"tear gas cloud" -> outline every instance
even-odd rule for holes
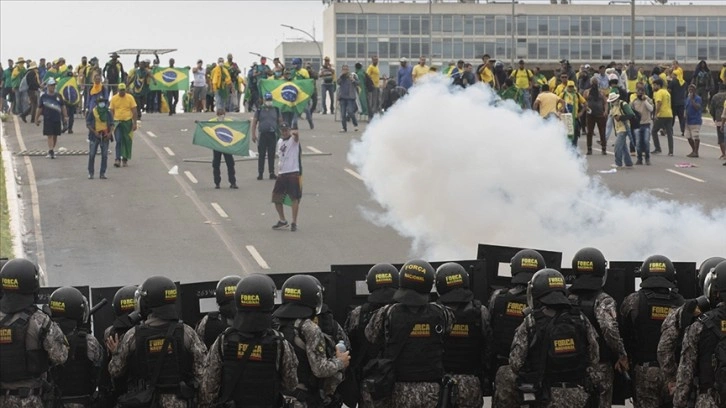
[[[370,123],[360,142],[353,142],[348,158],[362,176],[370,193],[384,210],[380,211],[363,208],[364,215],[374,223],[393,227],[400,234],[413,240],[410,256],[421,256],[431,260],[475,258],[477,244],[484,243],[562,251],[565,266],[578,249],[587,246],[600,248],[608,260],[641,260],[658,252],[675,261],[701,261],[710,256],[726,256],[726,208],[708,212],[699,206],[661,200],[646,193],[637,193],[627,196],[610,191],[599,179],[586,174],[586,159],[577,156],[567,144],[564,127],[556,121],[542,121],[535,112],[520,113],[511,102],[493,106],[494,95],[489,88],[479,85],[464,90],[451,88],[442,80],[433,80],[422,86],[418,86],[381,118]]]

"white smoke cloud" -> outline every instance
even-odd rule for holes
[[[412,255],[434,260],[474,258],[479,243],[547,249],[563,252],[563,264],[567,264],[577,250],[586,246],[600,247],[608,260],[641,260],[656,253],[665,255],[675,261],[701,261],[710,256],[726,256],[726,208],[707,212],[699,206],[660,200],[646,193],[637,193],[629,196],[613,193],[596,178],[586,175],[586,160],[576,155],[567,145],[563,127],[556,121],[544,122],[533,112],[519,113],[513,105],[493,106],[493,92],[481,85],[464,90],[452,89],[443,81],[434,81],[416,88],[380,119],[370,123],[360,142],[353,142],[348,160],[356,166],[372,196],[383,208],[382,213],[363,208],[364,213],[372,222],[393,227],[403,236],[413,238]]]

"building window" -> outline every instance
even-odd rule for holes
[[[390,15],[389,18],[389,34],[394,34],[396,35],[400,34],[400,19],[398,15]]]
[[[623,18],[623,35],[626,36],[630,36],[631,34],[631,28],[632,21],[630,17],[625,17],[627,18]]]
[[[412,34],[410,28],[410,20],[408,16],[401,16],[400,19],[400,33],[404,35],[408,35]]]
[[[527,33],[527,18],[523,16],[517,16],[516,19],[517,31],[517,35],[521,36],[525,36]]]
[[[367,52],[367,56],[369,57],[371,56],[378,55],[379,52],[378,47],[379,43],[374,39],[373,40],[369,39],[368,41]]]
[[[574,60],[580,59],[581,55],[580,40],[573,37],[570,41],[570,52],[569,59]]]
[[[452,58],[459,59],[464,58],[464,54],[463,41],[461,38],[454,38],[453,41],[453,53]]]
[[[706,40],[698,40],[698,53],[697,58],[700,60],[708,60],[708,41]]]
[[[386,15],[380,15],[379,18],[379,34],[384,35],[388,35],[389,33],[389,17]]]
[[[428,16],[422,16],[421,19],[421,33],[425,34],[429,34],[430,32],[430,21]]]
[[[362,35],[366,35],[367,33],[367,21],[362,15],[361,18],[357,20],[357,34]]]
[[[441,33],[442,31],[442,16],[438,15],[434,15],[433,18],[433,25],[432,32],[435,33]]]
[[[655,35],[659,37],[665,36],[666,34],[666,22],[664,17],[656,17],[655,20]]]
[[[477,41],[478,42],[474,42],[474,53],[476,58],[480,58],[482,56],[486,53],[485,50],[484,43]]]
[[[689,37],[696,37],[698,32],[697,25],[698,21],[696,17],[687,17],[686,28],[686,35]]]
[[[368,33],[371,34],[378,34],[378,21],[379,16],[375,15],[368,15],[367,18],[367,23]]]
[[[432,57],[434,58],[443,59],[442,42],[441,40],[434,40],[432,44]]]
[[[726,60],[726,40],[723,39],[719,41],[720,54],[720,58],[718,59],[725,60]],[[724,24],[722,20],[722,25]]]
[[[464,17],[464,34],[470,36],[474,35],[474,17],[469,15],[465,16]]]
[[[698,56],[697,40],[687,40],[686,45],[687,43],[686,50],[687,54],[686,54],[688,59],[691,60],[695,60]]]
[[[589,36],[591,32],[590,27],[590,22],[591,18],[586,16],[582,16],[580,21],[581,35],[585,36]]]
[[[580,34],[580,17],[578,16],[571,16],[570,19],[570,35],[573,36],[579,36]]]
[[[644,24],[644,35],[647,37],[651,37],[655,35],[655,18],[653,17],[645,17]]]
[[[602,57],[600,40],[592,40],[591,45],[591,58],[597,59],[601,59]]]
[[[494,16],[489,15],[485,17],[485,33],[487,36],[491,36],[495,34],[495,20]]]
[[[463,34],[464,32],[463,21],[463,16],[459,15],[453,15],[452,18],[453,32],[457,34]]]
[[[519,17],[520,21],[524,20],[526,17],[527,35],[533,36],[536,36],[538,33],[538,20],[537,16],[526,16],[528,17],[521,16],[523,17]]]
[[[623,39],[621,38],[614,38],[612,41],[612,58],[617,61],[617,60],[621,60],[625,57],[623,51]]]
[[[421,50],[421,40],[418,38],[411,38],[410,51],[410,52],[413,57],[422,56],[424,55]]]
[[[620,37],[624,35],[624,28],[623,26],[624,22],[622,17],[613,17],[612,20],[612,25],[613,23],[612,29],[613,35],[616,37]]]
[[[644,42],[645,51],[645,55],[644,58],[648,60],[654,60],[655,58],[655,41],[652,39],[646,39]]]
[[[504,35],[509,32],[507,29],[507,21],[505,17],[503,16],[496,16],[495,19],[495,31],[496,35]]]
[[[537,58],[540,60],[546,60],[548,59],[548,55],[547,40],[545,39],[539,39],[538,44],[538,49]]]
[[[350,35],[351,34],[357,34],[357,26],[356,17],[354,16],[349,16],[347,17],[346,28],[346,33]]]
[[[550,35],[559,35],[559,31],[558,18],[557,16],[549,16],[548,21]]]
[[[507,52],[506,43],[504,39],[497,39],[495,42],[495,51],[494,55],[495,55],[500,59],[505,59],[509,56]]]
[[[346,20],[344,16],[345,15],[338,15],[336,18],[336,34],[345,34],[346,30]]]
[[[613,59],[612,52],[612,40],[608,39],[606,39],[601,41],[601,51],[602,59],[608,61]]]
[[[537,40],[529,40],[527,43],[527,57],[529,60],[538,59],[538,47]]]
[[[675,60],[677,59],[676,52],[676,41],[674,40],[666,40],[665,45],[665,59],[668,60]]]
[[[724,17],[718,19],[720,20],[719,24],[719,36],[724,37],[726,37],[726,18],[722,18]],[[723,54],[722,55],[722,59],[726,59]]]
[[[342,58],[346,57],[346,43],[344,39],[339,37],[336,40],[336,55],[338,58]]]
[[[718,24],[719,18],[717,17],[710,17],[712,18],[708,18],[708,30],[706,35],[709,37],[714,37],[718,36]]]
[[[548,43],[548,50],[549,54],[548,58],[552,60],[556,60],[555,59],[559,60],[559,43],[558,39],[549,38]]]
[[[602,21],[601,25],[602,35],[606,36],[610,36],[613,34],[612,29],[612,17],[607,16],[609,17],[602,17]]]
[[[453,31],[453,20],[451,15],[444,15],[442,18],[442,31],[445,33],[452,33]]]
[[[354,40],[348,39],[347,43],[346,44],[346,52],[347,58],[356,58],[357,56],[357,42]]]
[[[483,36],[485,33],[485,19],[482,17],[480,17],[476,16],[474,22],[474,35],[477,36]]]
[[[566,16],[561,16],[559,19],[559,34],[562,36],[569,36],[570,34],[570,18]]]
[[[398,42],[398,38],[391,38],[389,42],[389,58],[398,58],[402,57],[399,52]]]
[[[412,35],[416,35],[417,36],[422,34],[421,29],[421,20],[420,16],[416,15],[417,16],[411,16],[410,23],[410,30]]]
[[[661,39],[657,39],[659,40],[655,40],[655,48],[656,46],[655,54],[655,58],[659,60],[664,60],[668,57],[666,57],[666,53],[665,40]]]
[[[602,34],[602,29],[601,27],[602,21],[601,17],[591,17],[591,34],[597,36],[603,35]],[[585,34],[584,31],[583,34]]]
[[[644,58],[644,54],[643,50],[644,46],[644,41],[641,39],[636,39],[635,42],[635,48],[634,52],[635,58],[638,61],[642,61]]]
[[[538,28],[538,32],[540,36],[546,36],[549,34],[548,27],[548,22],[547,17],[540,17],[539,20]]]
[[[558,61],[559,60],[564,59],[571,59],[570,52],[571,48],[570,44],[570,40],[565,38],[563,38],[559,40],[559,52],[557,56]]]
[[[687,18],[685,17],[676,17],[676,36],[681,37],[685,37],[686,35],[686,22]]]
[[[450,38],[445,38],[443,39],[442,58],[448,60],[449,60],[454,58],[453,53],[453,40]]]
[[[665,35],[669,37],[675,37],[676,35],[676,24],[677,18],[675,17],[666,17],[665,20],[665,25],[666,33]]]

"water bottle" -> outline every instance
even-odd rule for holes
[[[345,353],[347,350],[346,346],[343,340],[340,340],[336,345],[336,347],[337,351],[341,353]]]

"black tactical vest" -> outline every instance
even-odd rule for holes
[[[587,374],[586,370],[588,363],[588,349],[587,330],[582,316],[578,308],[575,307],[557,312],[555,316],[550,317],[544,314],[541,309],[534,312],[535,326],[529,331],[528,336],[530,347],[524,367],[520,373],[522,377],[533,379],[532,383],[545,385],[557,382],[581,383]]]
[[[53,369],[53,376],[64,400],[76,397],[89,397],[93,395],[96,387],[96,370],[93,362],[88,358],[87,337],[88,333],[83,329],[79,329],[66,336],[69,343],[69,351],[67,361],[62,365]]]
[[[136,328],[135,334],[136,348],[136,364],[130,367],[131,371],[129,379],[134,380],[143,379],[148,385],[158,364],[162,362],[162,347],[170,324],[177,324],[170,339],[166,357],[165,357],[155,386],[160,393],[175,394],[179,392],[179,385],[183,381],[191,385],[193,377],[193,358],[188,350],[184,346],[184,326],[175,322],[170,322],[161,326],[149,326],[142,324]]]
[[[604,339],[603,333],[595,314],[595,306],[596,300],[602,291],[583,290],[577,291],[570,291],[577,296],[576,304],[587,318],[596,331],[598,335],[597,339],[600,353],[600,362],[615,362],[618,358],[617,353],[612,350],[607,344]]]
[[[636,364],[641,363],[657,362],[657,348],[660,338],[661,325],[671,310],[683,304],[683,297],[675,292],[663,293],[659,293],[649,289],[640,289],[639,294],[638,313],[634,321],[635,343],[635,351],[633,357]]]
[[[481,310],[481,305],[477,300],[463,304],[455,304],[455,321],[451,333],[445,338],[444,343],[443,365],[446,373],[456,374],[479,375],[483,373],[483,362],[482,358],[485,348],[490,346],[484,343],[484,338],[482,333]]]
[[[699,317],[699,319],[704,325],[698,345],[698,358],[696,371],[698,379],[699,391],[704,392],[714,387],[716,376],[715,372],[716,368],[715,361],[717,346],[720,340],[726,336],[726,309],[720,307],[710,311]]]
[[[374,313],[384,305],[380,304],[366,303],[360,306],[360,311],[358,324],[351,331],[348,335],[351,342],[351,349],[356,351],[351,356],[351,365],[356,370],[360,369],[369,361],[377,356],[380,348],[370,343],[365,336],[365,329]]]
[[[209,312],[207,316],[204,333],[203,340],[208,349],[212,347],[218,336],[222,333],[228,328],[227,321],[219,312]]]
[[[405,343],[395,363],[396,382],[439,382],[443,376],[443,346],[445,325],[446,323],[442,306],[430,303],[419,307],[412,307],[399,304],[392,305],[388,317],[388,327],[390,335],[388,335],[386,349],[391,349],[398,346],[393,340],[397,333],[409,330],[409,336],[403,340]]]
[[[7,324],[15,314],[7,315],[0,323],[0,382],[13,382],[37,378],[49,369],[48,353],[42,348],[42,343],[47,332],[50,320],[49,318],[44,327],[40,330],[38,342],[33,349],[26,349],[26,339],[30,318],[35,313],[42,313],[33,307],[18,312],[19,316],[13,323]]]
[[[491,323],[493,336],[493,351],[497,357],[508,359],[510,352],[514,334],[518,326],[523,322],[524,318],[523,310],[527,307],[527,301],[526,290],[520,288],[514,294],[509,291],[501,291],[496,298],[493,306]]]
[[[283,334],[270,329],[262,336],[251,336],[230,328],[224,334],[224,344],[220,345],[222,353],[222,380],[220,395],[230,394],[237,407],[282,407],[281,386],[282,382],[280,372]],[[242,374],[238,374],[240,362],[250,344],[256,345],[250,354],[244,367]],[[234,381],[239,378],[235,384]]]
[[[302,337],[301,326],[306,319],[285,319],[281,321],[280,330],[288,342],[292,345],[298,360],[298,367],[297,371],[298,379],[298,383],[303,384],[310,395],[318,395],[320,381],[312,372],[308,358],[305,343],[306,340]]]

